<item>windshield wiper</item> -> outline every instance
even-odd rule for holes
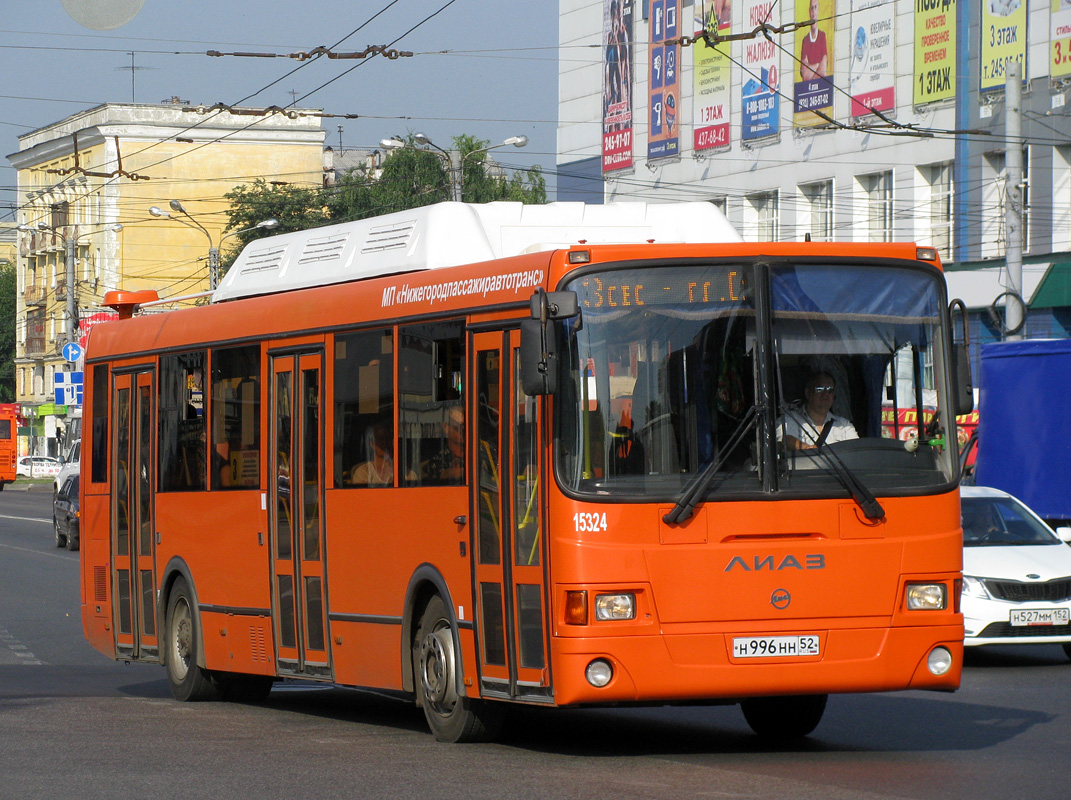
[[[826,439],[833,425],[833,420],[829,419],[825,424],[815,445],[816,452],[825,459],[830,469],[850,493],[852,497],[862,509],[864,514],[868,519],[875,520],[882,519],[886,514],[874,495],[844,463],[832,448],[825,444]]]
[[[691,517],[695,507],[703,496],[718,471],[754,423],[758,404],[753,404],[748,410],[717,457],[701,471],[683,492],[673,508],[662,518],[668,525],[682,522]]]

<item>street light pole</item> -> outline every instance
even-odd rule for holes
[[[426,134],[418,133],[411,138],[416,143],[433,148],[446,156],[448,165],[452,200],[456,202],[462,202],[463,194],[463,158],[468,157],[497,148],[510,145],[518,147],[523,147],[527,145],[529,139],[524,135],[509,137],[500,143],[466,153],[463,157],[462,153],[457,149],[446,150],[435,144]],[[389,151],[408,146],[403,140],[397,137],[381,140],[380,146]]]
[[[209,245],[208,263],[210,290],[214,291],[218,286],[221,278],[220,271],[220,248],[214,241],[208,230],[189,214],[180,201],[173,198],[168,204],[172,210],[183,214],[189,218],[190,222],[174,217],[169,213],[155,206],[149,208],[149,212],[152,216],[171,219],[184,225],[201,231],[207,237]],[[219,245],[226,239],[232,236],[258,229],[265,229],[269,230],[278,227],[279,223],[277,219],[269,218],[259,222],[254,226],[242,230],[234,231],[225,234],[220,238]]]
[[[17,231],[30,232],[36,231],[51,232],[60,236],[64,243],[65,255],[65,282],[66,286],[65,315],[66,339],[68,343],[77,341],[76,331],[77,325],[77,298],[75,290],[76,274],[77,240],[84,236],[91,235],[100,231],[88,231],[78,234],[67,235],[62,231],[43,222],[39,222],[35,228],[27,224],[17,226]],[[114,232],[123,231],[123,225],[119,223],[112,223],[103,229]]]

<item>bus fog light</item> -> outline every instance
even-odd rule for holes
[[[947,591],[944,584],[909,584],[907,588],[907,609],[912,610],[943,610],[947,608]]]
[[[596,659],[589,664],[586,669],[586,678],[591,685],[597,688],[601,688],[607,685],[611,680],[613,676],[613,668],[611,664],[604,659]]]
[[[606,594],[596,595],[595,602],[595,614],[596,620],[630,620],[636,618],[636,608],[635,595],[631,593],[622,593],[620,594]]]
[[[952,667],[952,656],[949,650],[944,647],[936,647],[929,653],[928,660],[928,667],[931,673],[935,676],[941,676],[947,673]]]

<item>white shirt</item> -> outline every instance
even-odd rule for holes
[[[777,436],[778,442],[782,440],[783,435],[791,436],[799,440],[805,446],[810,446],[816,443],[826,422],[832,419],[833,425],[825,441],[827,444],[859,438],[852,422],[828,412],[821,425],[816,425],[804,409],[794,409],[789,411],[777,421]]]

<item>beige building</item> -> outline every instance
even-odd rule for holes
[[[163,299],[194,294],[208,290],[210,249],[228,250],[226,193],[257,178],[313,187],[323,184],[323,148],[326,135],[317,112],[299,110],[268,114],[184,106],[110,103],[86,110],[20,137],[20,151],[7,157],[17,171],[19,209],[16,387],[17,401],[48,421],[41,426],[35,452],[56,454],[58,429],[78,411],[55,397],[56,373],[79,371],[82,364],[65,360],[62,345],[79,339],[105,309],[100,306],[106,291],[155,289]],[[83,325],[76,335],[69,315],[73,307]],[[150,214],[153,206],[171,217]],[[173,199],[186,211],[174,211]]]

